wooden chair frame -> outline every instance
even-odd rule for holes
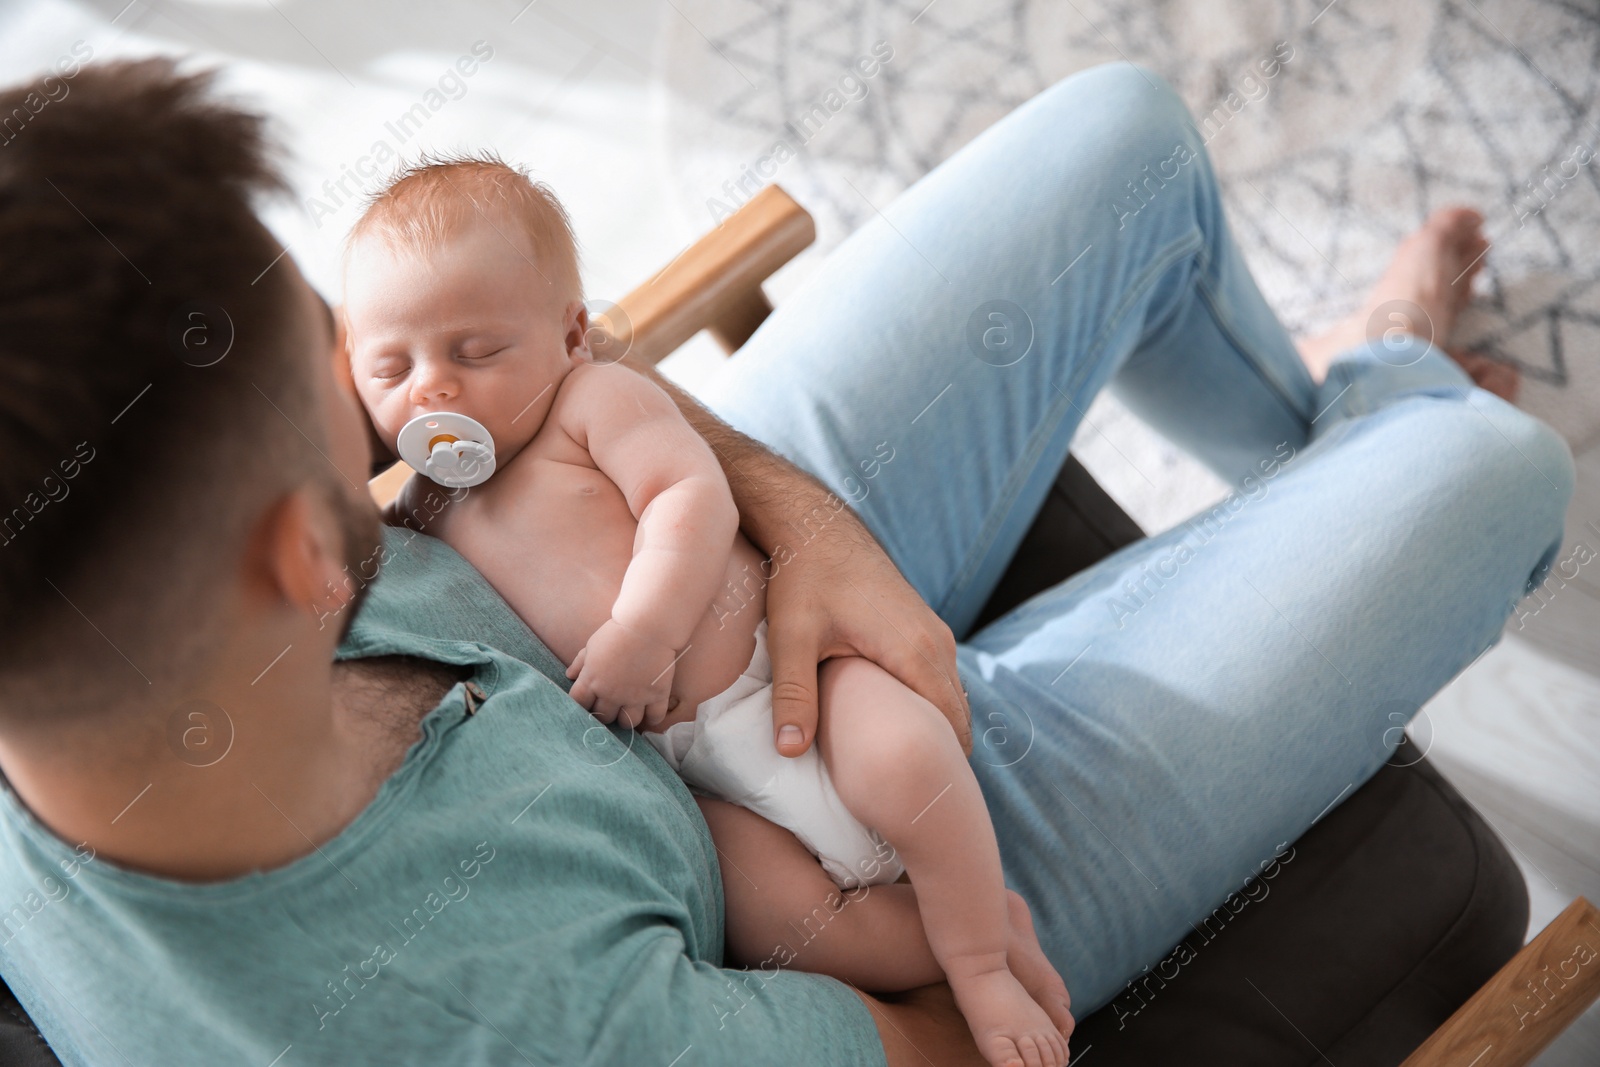
[[[731,354],[744,344],[773,308],[762,291],[762,282],[816,239],[812,216],[775,184],[766,188],[621,301],[615,309],[596,317],[613,340],[634,360],[653,366],[704,328]],[[1600,909],[1579,897],[1493,976],[1407,1059],[1402,1067],[1520,1067],[1529,1063],[1600,996]],[[380,505],[389,502],[411,471],[399,462],[368,484]]]

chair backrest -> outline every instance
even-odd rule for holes
[[[601,333],[590,339],[601,359],[627,358],[647,366],[656,364],[702,330],[708,330],[729,354],[742,345],[772,310],[761,283],[816,239],[813,217],[776,184],[765,188],[711,231],[696,240],[659,271],[610,308],[591,311],[591,320]],[[369,490],[380,506],[390,503],[412,471],[403,463],[396,463],[369,481]]]

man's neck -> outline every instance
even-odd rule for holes
[[[219,681],[193,687],[193,696],[81,716],[65,728],[15,731],[0,739],[0,764],[18,795],[43,822],[70,844],[87,843],[98,855],[133,868],[182,880],[209,881],[279,866],[311,851],[353,819],[375,794],[369,737],[346,727],[335,703],[335,673],[325,641],[294,643],[263,673],[259,665],[273,658],[254,648],[228,660],[213,676]]]

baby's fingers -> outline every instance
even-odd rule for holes
[[[577,653],[577,654],[565,673],[569,679],[578,677],[586,660],[587,652],[587,645]]]
[[[652,727],[659,726],[668,714],[668,702],[665,698],[647,704],[644,710],[643,722],[645,726]]]
[[[620,705],[604,696],[599,696],[596,700],[591,711],[595,718],[602,723],[609,725],[617,721],[619,714],[623,709]]]

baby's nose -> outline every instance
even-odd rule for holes
[[[412,381],[412,398],[415,403],[424,403],[453,399],[458,395],[459,389],[453,376],[439,371],[425,369],[414,375]]]

